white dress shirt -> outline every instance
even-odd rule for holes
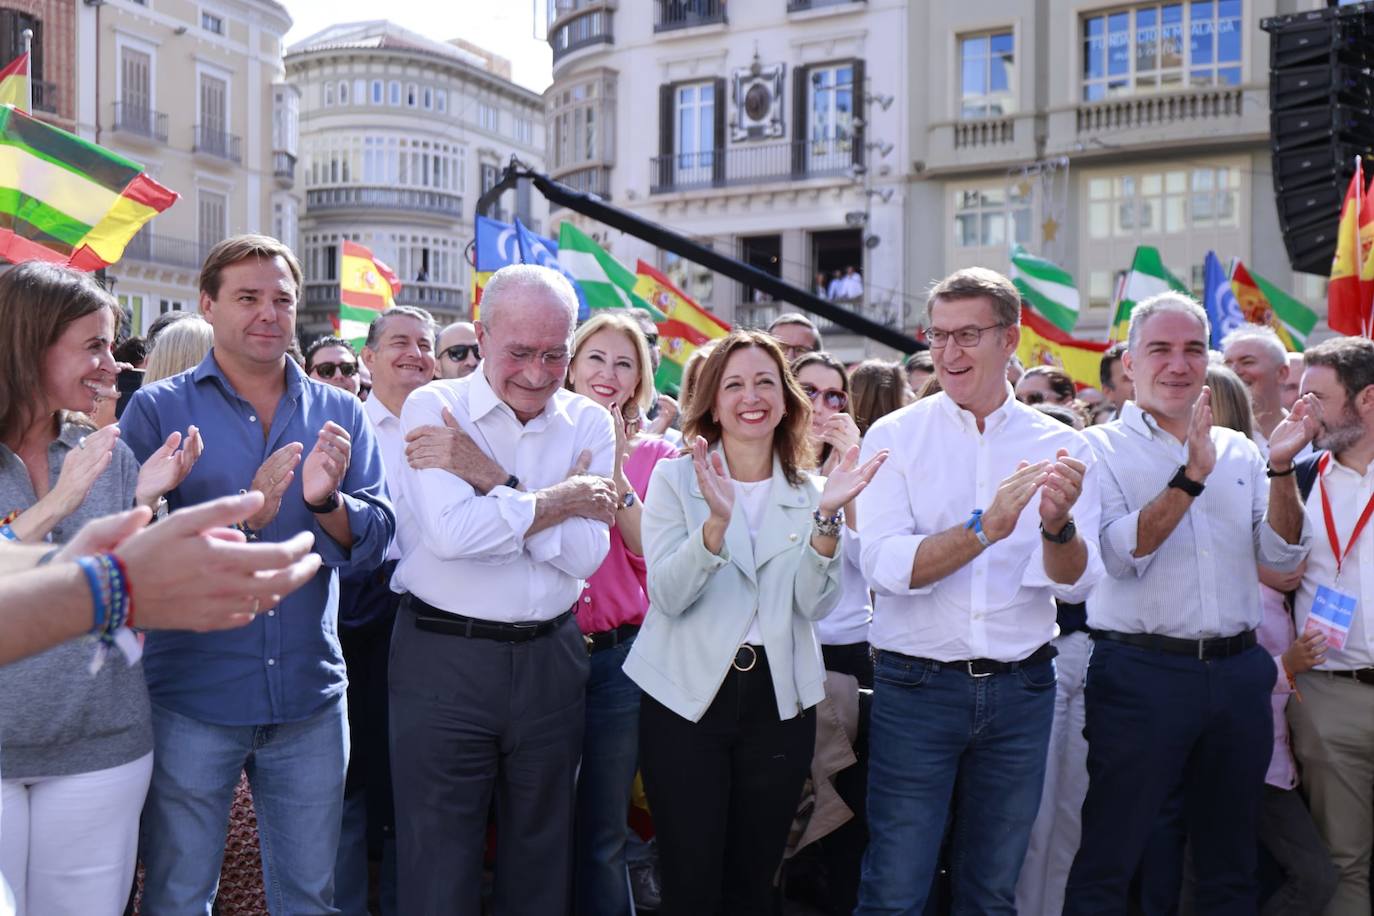
[[[1263,459],[1254,442],[1232,429],[1214,426],[1210,432],[1217,458],[1202,495],[1194,500],[1175,528],[1154,553],[1135,558],[1140,511],[1160,494],[1187,459],[1187,445],[1164,430],[1134,402],[1125,403],[1119,420],[1090,428],[1087,435],[1099,457],[1102,506],[1101,554],[1108,574],[1087,610],[1090,628],[1192,639],[1227,637],[1257,628],[1262,617],[1257,562],[1285,571],[1295,568],[1309,548],[1312,528],[1305,521],[1300,542],[1291,546],[1272,529],[1267,518],[1269,488]]]
[[[863,292],[863,284],[861,275],[854,273],[845,276],[842,280],[842,294],[845,299],[857,299],[862,298]]]
[[[752,482],[734,481],[736,504],[744,511],[752,543],[756,546],[758,534],[762,526],[770,501],[772,477],[760,481]],[[763,645],[763,637],[759,625],[758,614],[754,613],[748,630],[743,640],[744,643],[757,646]]]
[[[1055,598],[1082,602],[1103,574],[1097,544],[1099,502],[1093,456],[1083,434],[1016,400],[1008,385],[1005,403],[986,418],[981,434],[974,417],[941,392],[879,419],[863,439],[863,461],[884,447],[892,454],[859,498],[862,571],[876,595],[870,641],[875,647],[945,662],[981,658],[1009,661],[1024,659],[1056,635]],[[988,510],[1002,481],[1016,471],[1019,461],[1054,460],[1059,448],[1088,465],[1082,492],[1072,514],[1088,552],[1084,571],[1072,586],[1053,582],[1044,571],[1044,541],[1039,528],[1039,496],[1032,496],[1010,536],[993,544],[946,578],[920,588],[910,587],[915,554],[925,538],[966,523],[975,509]]]
[[[378,441],[388,492],[392,499],[393,506],[399,514],[400,499],[399,471],[406,466],[404,433],[402,432],[400,419],[387,408],[375,394],[362,403],[363,411],[372,425]],[[400,556],[399,538],[393,537],[386,554],[386,560],[398,560]]]
[[[435,381],[410,394],[402,410],[401,425],[404,433],[422,425],[443,425],[442,410],[447,406],[464,432],[505,470],[519,478],[521,490],[500,486],[480,497],[469,484],[447,470],[403,468],[399,487],[404,509],[398,513],[397,527],[402,557],[392,581],[394,591],[408,591],[437,608],[470,617],[500,622],[531,622],[554,618],[575,603],[585,581],[598,567],[610,549],[609,527],[604,523],[575,516],[530,536],[526,534],[536,515],[536,491],[564,480],[583,449],[591,450],[590,474],[610,477],[614,462],[614,434],[610,414],[596,402],[559,388],[541,414],[525,424],[497,397],[480,369],[462,379]]]
[[[867,642],[873,613],[872,599],[861,569],[861,550],[859,536],[846,525],[841,530],[840,547],[842,560],[841,575],[841,594],[834,610],[816,623],[817,639],[823,645],[847,645]]]
[[[1357,598],[1356,608],[1344,648],[1340,650],[1328,649],[1326,661],[1317,667],[1321,670],[1350,670],[1374,666],[1374,621],[1368,617],[1374,606],[1374,520],[1369,523],[1342,563],[1338,578],[1336,561],[1325,526],[1319,483],[1314,482],[1306,503],[1306,515],[1314,531],[1305,573],[1297,592],[1294,610],[1298,634],[1303,631],[1317,588],[1322,585]],[[1342,552],[1346,550],[1356,522],[1374,493],[1374,465],[1362,475],[1340,463],[1332,457],[1323,473],[1324,481],[1331,503],[1332,516]]]

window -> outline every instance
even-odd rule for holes
[[[335,102],[335,84],[332,82],[326,82],[323,87],[323,106],[328,107],[333,106]]]
[[[854,112],[854,66],[847,64],[813,67],[808,72],[809,95],[808,100],[808,171],[834,170],[848,166],[853,160]]]
[[[205,74],[200,76],[200,122],[202,129],[202,142],[215,152],[227,152],[227,148],[218,149],[212,145],[218,142],[222,148],[228,142],[225,138],[228,129],[227,82],[223,79]]]
[[[188,311],[186,305],[183,301],[167,299],[160,299],[159,308],[159,314],[166,314],[175,311]]]
[[[530,118],[520,117],[513,118],[514,139],[518,142],[527,145],[531,145],[533,141],[533,126]]]
[[[273,201],[273,236],[277,239],[293,249],[297,249],[297,205],[295,199],[288,197],[283,197]]]
[[[121,293],[116,297],[121,310],[130,316],[131,320],[129,333],[133,336],[141,336],[146,332],[144,311],[146,298],[143,294],[133,294]]]
[[[226,225],[226,197],[222,194],[200,190],[198,194],[199,243],[202,249],[207,249],[225,238],[227,234]]]
[[[498,112],[496,108],[486,103],[479,102],[477,108],[479,125],[482,129],[494,132],[498,129]]]
[[[433,107],[433,91],[431,87],[424,87],[422,94],[422,107],[426,110],[431,110]]]
[[[384,84],[382,80],[373,80],[371,83],[371,103],[374,105],[380,105],[384,103]]]
[[[1009,188],[987,187],[954,190],[954,243],[957,248],[986,247],[1005,248],[1012,244],[1029,242],[1031,238],[1032,203],[1029,191],[1014,185]]]
[[[359,105],[366,104],[367,98],[366,81],[361,79],[355,79],[353,82],[351,97],[354,104]]]
[[[222,17],[215,15],[211,13],[202,11],[201,16],[201,25],[202,29],[213,34],[220,35],[224,35],[224,22]]]
[[[30,78],[34,81],[41,81],[43,77],[43,33],[43,22],[35,16],[14,9],[0,9],[0,53],[6,61],[12,61],[25,52],[23,33],[27,28],[33,32],[30,63]],[[34,102],[37,108],[39,100],[36,93]]]
[[[483,163],[479,167],[480,187],[479,194],[484,194],[496,185],[500,181],[501,167],[495,164]],[[507,195],[503,194],[493,209],[492,217],[499,221],[506,221],[507,217],[506,208],[502,206]]]
[[[712,174],[716,141],[714,134],[715,110],[715,87],[713,83],[696,83],[679,86],[676,90],[675,184],[685,184],[709,180]]]
[[[1082,100],[1097,101],[1115,97],[1181,89],[1187,86],[1238,86],[1242,80],[1242,0],[1192,0],[1188,2],[1151,4],[1082,19],[1083,61]]]
[[[388,101],[389,105],[397,106],[401,104],[401,84],[397,81],[390,81],[388,89],[389,94]]]
[[[664,272],[675,285],[704,307],[708,308],[713,295],[714,272],[695,263],[665,250],[662,254]],[[708,247],[713,247],[709,241],[699,240]]]
[[[438,112],[447,112],[447,92],[441,89],[435,91],[435,107]]]
[[[406,86],[406,107],[417,107],[418,103],[418,88],[416,84],[411,83]]]
[[[152,82],[151,78],[152,60],[149,53],[125,46],[120,48],[120,124],[149,134],[152,129],[151,116],[152,98],[151,94]]]
[[[1012,85],[1014,65],[1013,36],[1010,30],[996,33],[960,38],[961,98],[960,116],[965,119],[1001,116],[1014,112],[1015,103]]]
[[[339,105],[348,105],[350,96],[350,88],[347,80],[341,80],[338,84],[337,96]]]
[[[561,170],[588,163],[609,164],[614,146],[613,128],[614,120],[614,73],[603,71],[590,80],[559,88],[554,92],[547,122],[548,128],[549,155],[555,169]],[[660,113],[670,128],[675,122],[675,114],[671,109]],[[671,94],[659,104],[666,106],[675,105],[675,96]],[[661,148],[660,153],[670,159],[674,150]],[[668,92],[670,87],[662,87],[661,92]]]

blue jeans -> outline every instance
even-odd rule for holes
[[[297,723],[261,726],[224,726],[204,723],[152,704],[154,771],[142,818],[141,851],[147,872],[141,912],[146,915],[209,913],[218,886],[230,806],[241,769],[248,773],[257,818],[267,904],[272,914],[334,914],[334,869],[341,819],[348,736],[343,698],[308,719]]]
[[[590,674],[586,690],[585,729],[576,798],[574,881],[575,912],[580,916],[628,916],[632,913],[625,862],[630,795],[638,761],[638,727],[641,689],[623,673],[622,667],[633,641],[590,655]]]
[[[883,651],[877,659],[869,747],[868,819],[870,839],[864,862],[857,916],[892,914],[918,916],[924,911],[953,804],[951,851],[952,913],[1015,914],[1014,891],[1041,797],[1054,706],[1056,678],[1052,660],[985,677],[972,677],[963,666],[928,663]]]

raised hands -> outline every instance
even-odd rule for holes
[[[198,428],[191,425],[183,443],[182,433],[173,431],[164,443],[141,467],[136,485],[136,503],[154,508],[163,495],[179,486],[187,476],[202,453],[204,446]]]
[[[725,465],[720,451],[708,452],[707,444],[704,438],[698,436],[692,447],[693,464],[700,490],[708,505],[712,518],[727,524],[732,514],[735,496],[733,482]]]
[[[301,470],[303,499],[309,505],[320,505],[326,502],[340,487],[348,468],[351,452],[351,438],[343,427],[332,421],[327,421],[318,434],[316,443],[303,462]]]
[[[1287,417],[1276,426],[1269,438],[1269,461],[1272,468],[1283,469],[1290,465],[1296,456],[1320,431],[1323,414],[1321,404],[1314,395],[1309,393],[1296,401]]]
[[[859,466],[859,446],[855,444],[849,447],[827,477],[820,500],[819,513],[826,517],[834,516],[840,508],[850,503],[870,482],[889,455],[888,449],[880,450],[866,462]]]
[[[1049,467],[1040,489],[1041,496],[1039,510],[1043,527],[1053,534],[1057,534],[1069,520],[1072,508],[1081,493],[1086,466],[1082,461],[1071,457],[1066,449],[1060,448],[1056,454],[1056,461]]]
[[[264,502],[246,521],[247,526],[255,531],[263,530],[277,515],[284,495],[294,476],[295,468],[301,457],[304,446],[300,443],[289,443],[271,454],[255,473],[249,489],[263,493]]]
[[[826,477],[836,469],[851,448],[859,446],[860,440],[860,433],[854,420],[848,413],[838,412],[827,418],[823,431],[820,436],[821,440],[832,446],[830,456],[820,473]]]
[[[1198,483],[1203,483],[1214,468],[1216,460],[1216,449],[1211,437],[1211,430],[1213,423],[1210,388],[1205,385],[1193,407],[1187,434],[1187,460],[1185,472],[1186,476]]]
[[[118,426],[108,426],[82,437],[78,448],[70,450],[64,460],[57,482],[49,493],[57,520],[71,514],[84,502],[95,481],[109,466],[119,431]]]

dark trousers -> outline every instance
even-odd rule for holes
[[[1067,882],[1065,916],[1125,913],[1129,884],[1171,791],[1182,784],[1183,816],[1198,875],[1196,900],[1200,913],[1253,915],[1257,909],[1258,823],[1264,780],[1272,747],[1272,714],[1269,699],[1276,673],[1272,658],[1258,646],[1230,658],[1204,661],[1100,640],[1094,642],[1085,691],[1089,787],[1083,810],[1082,841]]]
[[[781,721],[766,659],[761,651],[757,665],[748,673],[731,669],[699,723],[690,722],[644,694],[640,717],[640,761],[645,790],[653,816],[659,850],[662,881],[662,916],[765,916],[773,911],[773,882],[811,763],[815,737],[814,709]]]
[[[399,912],[412,916],[478,916],[488,813],[494,796],[496,824],[496,875],[492,906],[502,916],[563,916],[570,906],[574,787],[584,728],[584,699],[589,667],[585,643],[572,616],[551,634],[518,644],[417,630],[413,613],[403,609],[396,620],[390,661],[391,747],[398,845]]]
[[[873,684],[873,663],[869,642],[848,644],[825,644],[821,646],[825,670],[851,675],[857,679],[860,687],[872,690]]]

